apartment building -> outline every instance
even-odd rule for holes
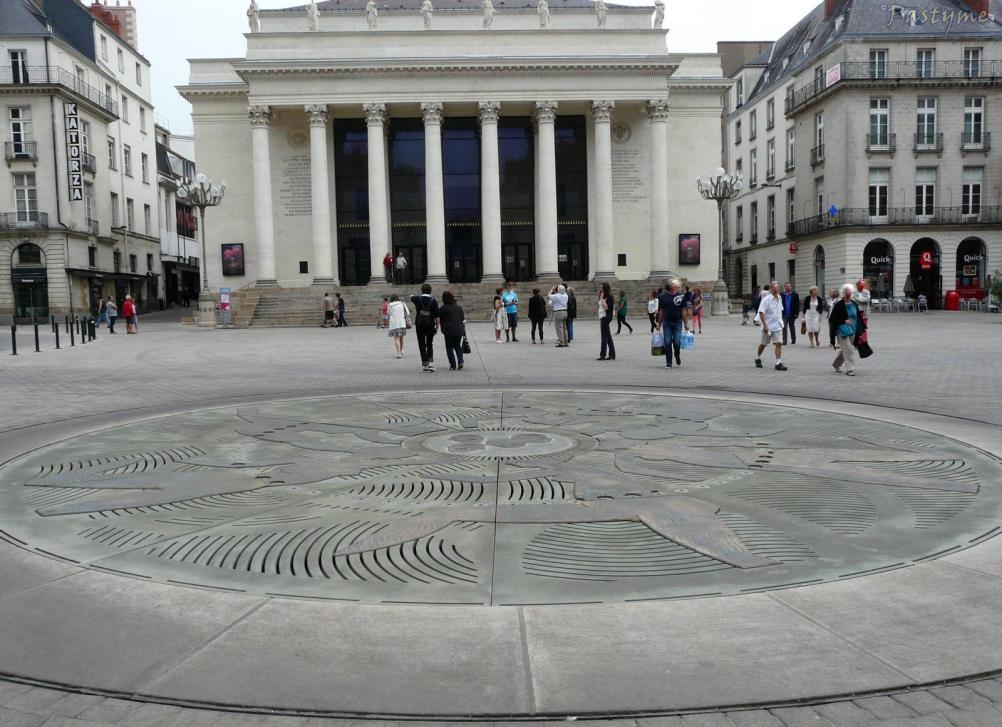
[[[200,244],[198,238],[199,222],[196,209],[179,201],[176,195],[179,186],[193,181],[196,175],[195,163],[191,158],[194,151],[193,136],[178,136],[171,133],[165,122],[159,122],[156,127],[157,142],[156,147],[159,194],[158,202],[159,233],[161,245],[160,256],[163,272],[163,298],[166,306],[185,305],[196,298],[200,287],[199,272]]]
[[[992,262],[1002,267],[1002,175],[991,141],[1002,139],[1002,23],[1002,4],[996,0],[917,0],[906,7],[851,0],[826,0],[768,49],[734,72],[725,132],[728,168],[743,175],[747,186],[727,209],[727,273],[732,295],[746,298],[770,280],[792,281],[801,293],[814,284],[824,291],[864,277],[877,297],[925,296],[933,307],[941,306],[946,292],[956,291],[965,297],[983,297]]]
[[[123,36],[127,26],[135,38],[134,9],[129,6],[112,9],[98,3],[89,7],[76,0],[3,0],[0,4],[0,124],[7,174],[0,174],[0,315],[12,315],[21,320],[95,312],[101,297],[134,295],[143,311],[155,308],[160,298],[160,241],[158,236],[156,158],[149,62]]]

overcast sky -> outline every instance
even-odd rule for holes
[[[228,57],[244,55],[246,48],[244,34],[247,29],[245,12],[250,0],[131,0],[137,8],[139,27],[139,49],[152,63],[154,102],[158,116],[168,120],[174,133],[191,133],[190,106],[175,92],[175,86],[187,82],[188,68],[187,59],[194,57]],[[687,0],[667,0],[667,26],[670,30],[669,49],[673,52],[713,52],[719,40],[773,40],[818,4],[818,0],[704,0],[694,3]],[[306,3],[295,0],[258,0],[261,8],[295,7]],[[631,4],[654,4],[633,0],[617,0]]]

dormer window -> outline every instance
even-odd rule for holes
[[[808,53],[811,45],[811,41],[806,41],[803,46],[802,52],[805,57]]]
[[[790,61],[790,57],[787,57],[783,59],[782,64],[782,70],[785,71],[788,66]]]
[[[836,33],[840,32],[843,26],[845,17],[846,16],[842,15],[835,19],[835,31]]]

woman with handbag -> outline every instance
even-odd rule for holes
[[[820,342],[819,335],[822,319],[827,311],[828,306],[824,298],[820,296],[819,286],[812,286],[804,299],[802,308],[803,312],[803,319],[800,333],[808,335],[811,348],[820,348]]]
[[[616,360],[616,352],[611,330],[611,323],[613,319],[615,302],[609,283],[603,283],[598,290],[598,297],[597,310],[600,323],[601,341],[599,361]]]
[[[463,343],[465,335],[465,315],[463,309],[457,303],[454,295],[450,290],[442,293],[442,304],[439,308],[438,316],[445,341],[445,346],[450,370],[462,370],[464,366],[464,352]]]
[[[842,298],[834,305],[829,318],[830,340],[831,345],[840,351],[832,365],[836,373],[842,373],[842,366],[846,367],[845,373],[849,376],[855,376],[854,368],[857,356],[856,345],[860,336],[865,333],[865,326],[862,314],[858,306],[853,300],[854,286],[850,284],[845,284],[842,290]]]
[[[404,338],[407,332],[413,325],[409,309],[404,302],[400,301],[398,296],[395,294],[390,296],[388,308],[388,336],[393,339],[397,359],[403,358]]]
[[[503,288],[497,288],[493,303],[494,311],[492,318],[494,323],[495,331],[496,343],[502,343],[500,338],[502,330],[505,334],[506,340],[509,339],[508,318],[506,308],[501,296],[504,290]]]

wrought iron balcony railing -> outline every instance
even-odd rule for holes
[[[843,208],[834,215],[828,214],[818,215],[794,221],[788,226],[788,237],[794,237],[812,234],[831,229],[850,227],[934,225],[1002,225],[1002,207],[990,207],[982,206],[976,209],[965,209],[961,207],[938,207],[928,210],[932,214],[921,214],[913,207],[893,208],[887,209],[885,215],[873,215],[869,208]]]
[[[4,144],[5,150],[5,156],[7,161],[21,160],[32,161],[37,161],[37,142],[31,141],[9,141]]]
[[[0,229],[21,229],[28,228],[43,229],[48,227],[48,218],[47,213],[35,211],[24,211],[22,212],[14,212],[0,213]]]
[[[985,132],[975,133],[969,132],[962,132],[962,143],[961,147],[962,151],[966,151],[987,152],[991,150],[991,132]]]
[[[87,219],[87,226],[89,231],[91,235],[98,236],[100,233],[100,225],[98,220],[92,219]]]
[[[811,162],[812,166],[817,166],[825,161],[825,147],[823,144],[816,147],[811,150]]]
[[[9,66],[0,69],[0,86],[59,86],[70,90],[79,96],[104,109],[109,113],[117,117],[119,113],[119,107],[118,102],[96,88],[88,84],[66,69],[54,66]]]
[[[872,154],[877,153],[894,153],[896,150],[896,134],[868,134],[866,137],[867,152]]]
[[[934,133],[920,132],[915,134],[915,140],[914,151],[917,153],[936,153],[941,154],[943,150],[943,133]]]
[[[85,172],[96,173],[96,157],[93,155],[85,152],[82,156],[82,167]]]

